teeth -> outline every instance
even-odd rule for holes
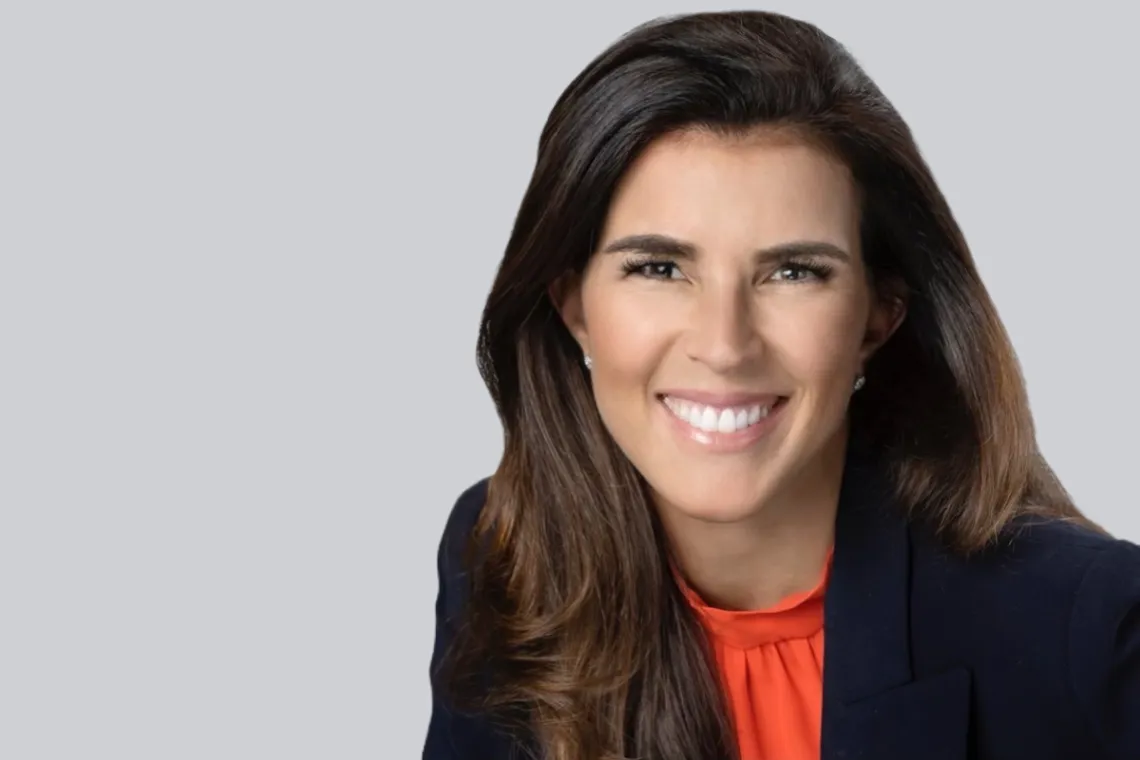
[[[769,407],[757,404],[746,407],[728,408],[720,408],[693,403],[665,396],[664,403],[674,415],[692,426],[705,432],[732,433],[757,423],[769,414]]]

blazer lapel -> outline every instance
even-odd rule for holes
[[[906,520],[898,513],[889,483],[879,468],[856,456],[850,458],[845,472],[837,518],[832,575],[825,598],[824,696],[820,760],[852,760],[859,758],[878,760],[964,760],[969,757],[970,674],[958,669],[919,680],[913,677],[909,639],[910,541]]]

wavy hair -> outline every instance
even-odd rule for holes
[[[788,128],[834,153],[849,167],[860,190],[862,247],[872,283],[904,285],[909,309],[900,329],[866,366],[867,386],[851,403],[851,435],[881,453],[909,515],[931,521],[951,548],[965,553],[987,546],[1017,517],[1028,513],[1083,520],[1039,452],[1018,360],[951,212],[901,117],[843,46],[811,24],[766,12],[719,12],[660,19],[633,29],[587,65],[559,97],[541,134],[535,168],[485,307],[478,342],[478,364],[504,426],[504,449],[475,532],[469,604],[448,659],[457,699],[526,730],[541,755],[552,760],[734,758],[733,734],[699,625],[671,577],[664,538],[642,479],[602,426],[576,344],[556,312],[549,290],[565,273],[581,272],[593,253],[615,185],[649,142],[674,130],[697,127],[733,136],[761,126]]]

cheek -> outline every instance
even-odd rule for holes
[[[840,297],[806,302],[795,308],[772,308],[765,321],[766,329],[765,341],[788,373],[796,380],[810,388],[829,385],[835,382],[846,383],[846,379],[857,367],[865,326],[866,315],[857,298]]]
[[[659,319],[653,319],[653,305],[641,299],[601,293],[585,303],[590,349],[595,362],[595,387],[599,395],[624,388],[628,390],[644,385],[652,376],[668,344],[668,327]]]

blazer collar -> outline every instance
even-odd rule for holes
[[[866,456],[851,454],[845,470],[837,516],[832,575],[825,597],[824,696],[821,750],[822,760],[865,758],[880,760],[961,760],[968,757],[970,674],[964,670],[954,670],[915,680],[910,637],[910,589],[912,544],[906,518],[899,508],[886,472]]]

